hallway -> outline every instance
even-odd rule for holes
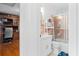
[[[0,48],[0,56],[19,56],[20,52],[19,54],[19,33],[18,32],[14,32],[14,36],[12,41],[7,43],[1,43],[0,46],[1,50]]]
[[[0,55],[5,56],[19,56],[19,40],[13,40],[13,42],[5,43],[2,45],[2,54]]]

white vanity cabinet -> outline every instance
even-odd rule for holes
[[[68,43],[62,42],[53,41],[52,43],[52,47],[53,55],[56,56],[57,56],[60,51],[64,51],[64,52],[68,53]]]
[[[41,41],[40,45],[41,51],[41,55],[44,56],[48,55],[52,50],[51,47],[52,40],[52,36],[50,35],[46,36],[41,37]]]

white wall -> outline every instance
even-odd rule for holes
[[[77,38],[78,40],[77,35],[77,11],[78,13],[77,8],[77,4],[73,3],[71,4],[69,4],[69,22],[68,20],[69,24],[69,55],[72,56],[76,56],[77,54]]]
[[[24,55],[25,57],[25,55],[29,56],[30,54],[30,56],[39,55],[39,44],[40,40],[39,42],[40,38],[39,35],[40,37],[39,32],[39,24],[40,20],[39,22],[40,18],[40,13],[39,4],[30,4],[26,3],[28,4],[21,4],[21,8],[20,11],[21,9],[20,14],[21,18],[20,19],[20,55]]]
[[[77,13],[77,18],[78,16],[77,21],[77,27],[78,25],[77,30],[77,54],[79,57],[79,2],[77,5],[77,11],[76,9]]]

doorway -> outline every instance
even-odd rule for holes
[[[19,56],[20,55],[19,46],[19,25],[20,17],[19,12],[19,7],[20,7],[18,3],[0,3],[1,8],[0,6],[1,10],[0,8],[0,48],[1,46],[0,51],[0,56]],[[18,11],[16,11],[17,9]]]

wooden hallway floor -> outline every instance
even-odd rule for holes
[[[5,56],[19,56],[19,40],[15,40],[13,41],[8,43],[4,43],[2,46],[2,50],[1,48],[2,51],[2,54],[0,55]]]

